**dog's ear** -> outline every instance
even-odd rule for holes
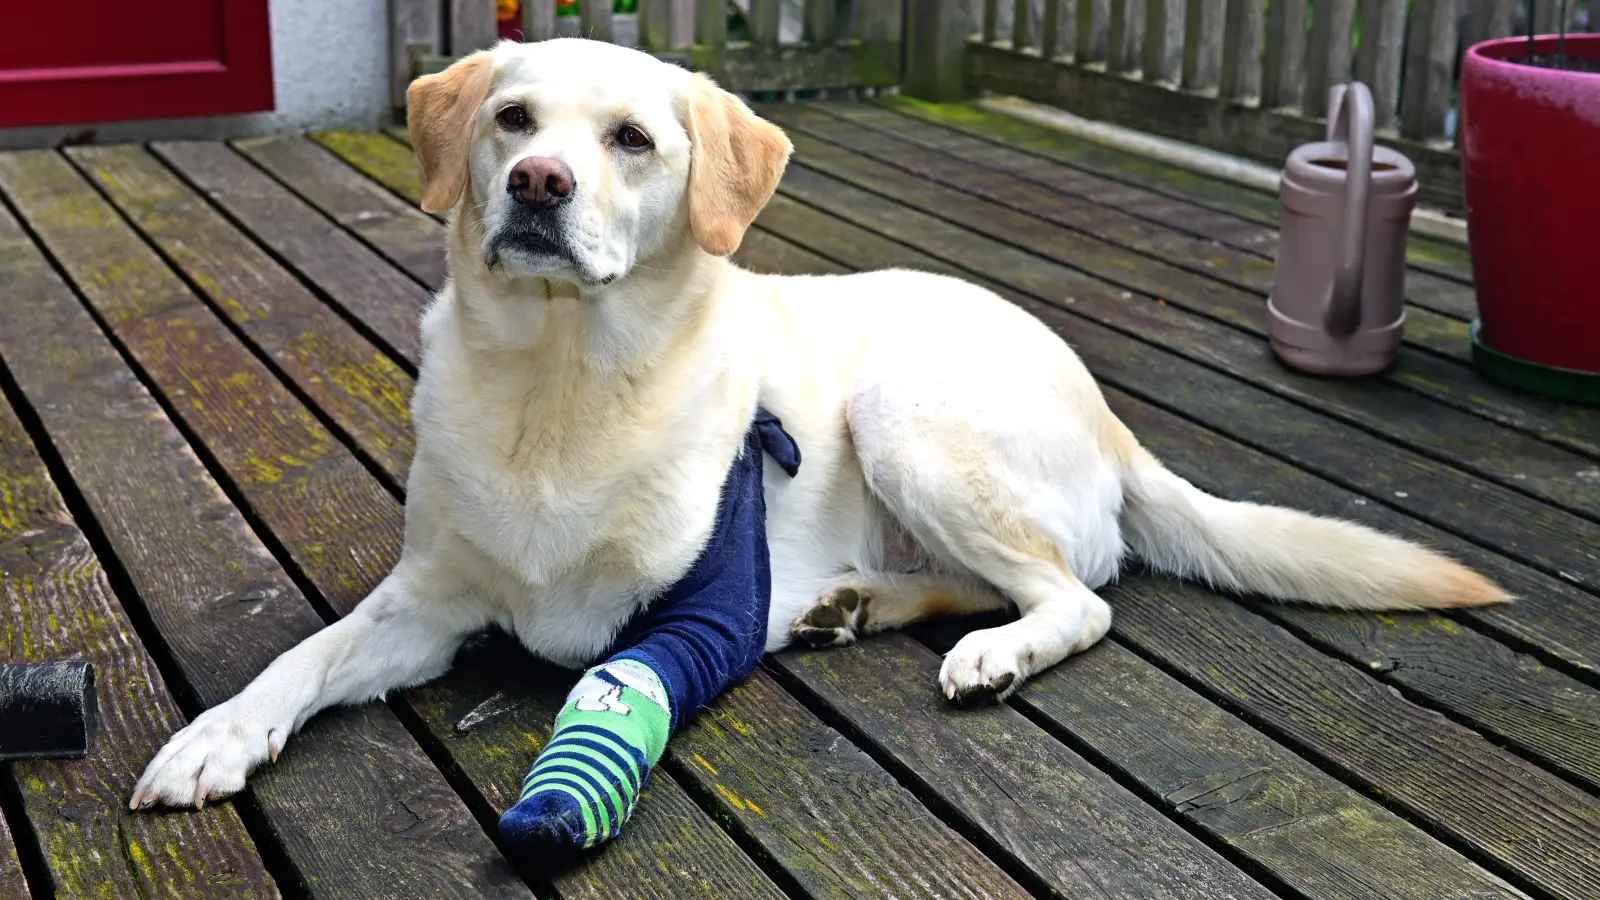
[[[461,196],[469,178],[468,161],[474,116],[488,94],[493,74],[491,51],[478,51],[459,60],[443,71],[415,79],[407,90],[408,126],[412,143],[424,174],[425,188],[421,206],[426,212],[435,213],[450,209]]]
[[[688,188],[691,231],[700,247],[712,255],[727,256],[737,249],[746,230],[776,189],[793,147],[780,128],[757,117],[737,96],[723,90],[704,74],[695,74],[689,106],[689,130],[692,143]]]

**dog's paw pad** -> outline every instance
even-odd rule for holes
[[[1012,673],[1006,672],[988,682],[959,686],[949,700],[954,705],[960,708],[975,708],[996,702],[1004,696],[1015,681],[1015,677]]]
[[[795,621],[792,631],[797,639],[813,647],[845,646],[855,642],[864,630],[870,594],[857,588],[842,587],[819,599],[818,603]]]

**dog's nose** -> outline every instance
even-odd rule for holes
[[[546,157],[527,157],[515,164],[509,176],[507,189],[518,202],[536,208],[552,208],[567,200],[575,189],[575,178],[569,166],[558,160]]]

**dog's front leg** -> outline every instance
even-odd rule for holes
[[[275,760],[290,735],[315,713],[335,704],[366,702],[393,689],[414,685],[443,673],[465,636],[484,626],[486,617],[467,599],[455,597],[442,585],[403,563],[346,617],[279,656],[237,696],[201,714],[160,749],[136,785],[129,806],[135,809],[157,804],[202,806],[206,800],[224,797],[242,789],[250,772],[264,760]]]

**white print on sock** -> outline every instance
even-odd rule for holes
[[[567,697],[568,703],[583,711],[602,711],[628,715],[632,709],[621,700],[622,687],[596,675],[602,671],[611,679],[637,691],[658,704],[665,710],[669,705],[664,688],[658,676],[648,666],[633,660],[619,660],[596,668],[585,674]]]

